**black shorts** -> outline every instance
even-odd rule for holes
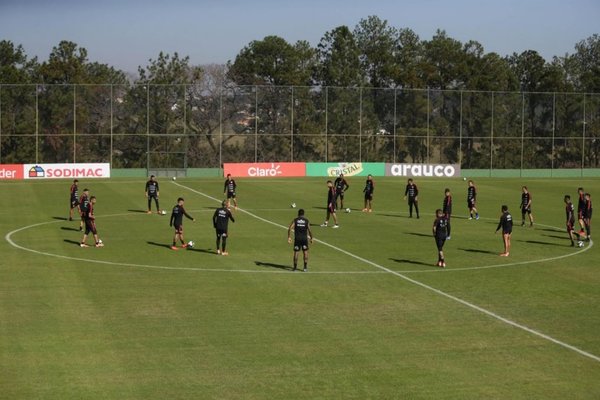
[[[175,234],[183,234],[183,225],[174,225],[175,230]]]
[[[585,219],[589,220],[587,221],[591,220],[592,216],[592,210],[590,209],[591,210],[587,210],[585,214]]]
[[[521,211],[522,214],[526,214],[527,213],[531,214],[532,210],[531,212],[531,207],[522,206]]]
[[[476,200],[474,199],[468,199],[467,201],[467,205],[470,210],[474,208],[475,208]]]
[[[90,233],[90,232],[95,235],[97,234],[97,230],[95,225],[95,221],[90,219],[85,219],[85,233],[86,235]]]
[[[305,251],[309,249],[308,243],[308,239],[295,239],[294,244],[294,251],[296,252],[301,251],[299,250]]]
[[[438,251],[442,251],[444,244],[446,240],[446,237],[443,237],[435,236],[435,240]]]
[[[365,192],[364,197],[365,200],[369,200],[369,201],[373,199],[373,193],[369,192]]]
[[[71,198],[70,201],[70,207],[73,208],[78,207],[80,203],[79,202],[77,198]]]
[[[227,233],[228,232],[223,230],[217,229],[216,230],[216,236],[220,238],[222,237],[224,238],[228,236]]]
[[[335,202],[328,204],[327,210],[331,213],[335,213],[336,211],[336,206]]]
[[[512,230],[504,230],[502,231],[503,235],[508,235],[506,234],[510,235],[512,232]]]
[[[227,192],[227,199],[234,198],[236,198],[236,193],[234,192]]]
[[[418,202],[415,197],[408,197],[408,204],[410,205],[417,204]]]
[[[148,199],[156,199],[154,200],[158,199],[158,196],[155,192],[154,194],[150,194],[148,195]]]
[[[340,192],[336,192],[336,196],[335,197],[337,201],[337,198],[341,198],[343,201],[344,197],[344,192],[342,191],[338,191]]]

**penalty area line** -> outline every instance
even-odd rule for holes
[[[554,338],[548,335],[514,321],[462,299],[395,271],[340,248],[336,246],[320,240],[314,239],[318,242],[362,262],[400,278],[406,281],[454,301],[465,306],[513,327],[520,329],[533,335],[579,354],[600,363],[600,357],[574,346]],[[287,230],[287,227],[254,214],[248,211],[238,208],[238,210],[261,221]],[[174,182],[173,183],[192,192],[217,202],[221,202],[221,200],[181,184]]]

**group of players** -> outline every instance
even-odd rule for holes
[[[95,247],[103,247],[104,245],[101,239],[99,239],[96,227],[94,209],[96,202],[96,196],[89,196],[89,189],[85,188],[80,197],[78,188],[79,182],[76,178],[70,188],[70,198],[69,221],[73,220],[74,211],[79,214],[80,222],[79,232],[83,232],[83,236],[80,242],[80,247],[90,247],[87,243],[88,236],[90,233],[93,235]]]
[[[578,192],[578,203],[577,212],[580,231],[575,230],[575,210],[569,194],[564,196],[566,219],[566,227],[572,247],[576,241],[579,247],[583,246],[583,240],[590,240],[591,230],[592,206],[591,195],[579,187]],[[98,236],[95,222],[94,207],[96,203],[96,196],[89,196],[89,190],[85,189],[80,197],[77,189],[79,181],[75,179],[70,189],[70,207],[69,220],[73,219],[73,213],[76,209],[80,216],[80,231],[85,231],[79,246],[88,247],[87,240],[89,233],[93,235],[96,247],[103,247],[103,242]],[[216,252],[220,255],[229,255],[226,249],[229,221],[235,222],[231,209],[232,204],[237,210],[236,182],[228,173],[224,185],[224,194],[226,198],[214,212],[212,220],[216,235]],[[443,251],[443,247],[446,241],[451,239],[451,221],[453,201],[450,189],[446,187],[441,208],[436,210],[432,230],[438,252],[438,260],[435,265],[444,268],[446,264]],[[288,228],[288,242],[292,244],[292,231],[294,235],[293,271],[297,270],[299,251],[303,252],[303,271],[307,271],[309,243],[313,242],[314,237],[304,210],[299,208],[297,217],[293,219]],[[327,180],[327,205],[326,218],[321,227],[327,227],[332,216],[334,223],[333,228],[339,228],[336,209],[344,209],[344,195],[350,186],[342,173],[333,181]],[[175,229],[171,249],[178,250],[177,243],[181,242],[181,248],[188,248],[183,231],[183,217],[196,221],[184,209],[184,199],[180,197],[172,209],[169,225]],[[501,218],[495,232],[502,230],[504,250],[500,255],[507,258],[510,254],[513,219],[506,205],[501,205]],[[404,199],[408,201],[409,218],[413,218],[413,208],[417,219],[420,219],[418,198],[419,190],[413,179],[409,178],[404,193]],[[146,182],[145,191],[148,206],[147,213],[152,214],[151,206],[153,200],[158,214],[167,214],[159,207],[159,185],[154,175]],[[521,227],[526,225],[526,217],[531,227],[534,223],[532,208],[532,195],[526,186],[522,186],[520,209],[522,218]],[[473,181],[469,179],[466,197],[470,220],[480,218],[476,205],[477,199],[477,189]],[[364,195],[363,212],[372,212],[374,185],[373,176],[368,174],[363,191]]]

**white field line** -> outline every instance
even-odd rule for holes
[[[335,246],[320,240],[315,240],[318,242],[342,253],[388,273],[396,276],[406,281],[459,303],[467,307],[489,316],[504,323],[525,331],[546,340],[598,362],[600,362],[600,357],[590,353],[538,331],[501,316],[493,312],[462,299],[440,290],[385,267]],[[238,210],[266,223],[282,228],[287,229],[287,227],[261,217],[242,209]],[[220,202],[220,200],[191,188],[174,182],[178,186],[215,201]]]
[[[89,259],[81,257],[75,257],[41,251],[25,247],[18,244],[12,239],[13,235],[19,232],[27,230],[35,227],[63,222],[65,221],[57,220],[59,221],[49,221],[30,225],[13,230],[5,235],[5,240],[12,246],[18,249],[39,255],[52,257],[62,259],[71,260],[104,265],[119,266],[164,270],[173,270],[203,272],[232,272],[254,274],[252,273],[273,274],[289,274],[290,270],[263,270],[227,269],[205,268],[176,267],[118,262],[101,260]],[[384,271],[315,271],[310,274],[332,275],[361,274],[380,274]],[[101,218],[129,215],[137,215],[141,213],[123,213],[101,216]]]

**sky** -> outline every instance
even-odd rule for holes
[[[23,46],[27,55],[45,61],[52,50],[61,40],[69,40],[87,49],[89,60],[104,63],[134,74],[139,66],[148,66],[148,59],[156,59],[160,51],[188,56],[193,65],[220,64],[234,59],[241,49],[254,40],[260,40],[269,35],[279,36],[291,43],[304,39],[315,47],[326,32],[344,24],[352,30],[362,18],[375,15],[397,28],[410,28],[423,40],[430,40],[438,29],[445,30],[447,35],[462,42],[475,40],[482,44],[486,52],[496,52],[502,56],[536,49],[546,60],[573,52],[576,43],[600,32],[600,0],[378,0],[291,0],[172,0],[168,1],[148,0],[0,0],[0,40],[9,40]]]

